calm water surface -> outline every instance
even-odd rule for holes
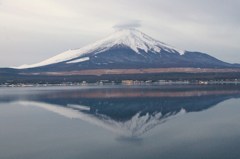
[[[240,159],[240,86],[236,85],[224,86],[187,86],[118,86],[60,87],[28,88],[0,88],[0,159],[95,159],[124,159],[128,158],[135,159]]]

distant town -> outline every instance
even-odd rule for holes
[[[240,84],[240,79],[230,79],[228,80],[225,79],[221,80],[160,80],[156,81],[148,80],[144,81],[134,80],[128,80],[116,81],[102,80],[95,82],[80,81],[78,82],[72,82],[52,83],[14,83],[10,81],[10,82],[1,83],[0,86],[1,87],[40,87],[59,86],[92,86],[111,85],[130,85],[128,86],[135,85],[186,85],[191,84],[200,85],[204,85],[223,84]]]

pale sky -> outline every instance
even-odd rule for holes
[[[107,36],[113,32],[115,27],[132,26],[156,39],[176,47],[184,50],[205,52],[222,60],[233,63],[240,63],[240,0],[0,0],[0,67],[17,66],[24,64],[30,64],[38,62],[58,54],[69,49],[79,48],[96,41]]]

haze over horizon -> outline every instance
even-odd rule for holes
[[[185,0],[181,1],[173,0],[169,1],[165,0],[149,0],[151,1],[137,0],[128,1],[126,0],[103,0],[99,1],[89,0],[78,1],[72,0],[67,1],[61,0],[40,0],[31,1],[25,0],[20,1],[14,0],[0,0],[0,42],[0,53],[1,57],[0,62],[0,67],[18,66],[24,64],[29,64],[36,63],[51,57],[69,49],[79,48],[103,38],[112,33],[115,28],[136,28],[156,39],[176,47],[184,50],[204,52],[226,62],[236,63],[240,63],[240,47],[239,43],[240,39],[240,11],[238,8],[240,4],[239,0],[232,0],[228,1],[222,0],[205,1]]]

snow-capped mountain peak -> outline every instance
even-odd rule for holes
[[[138,54],[141,54],[142,52],[146,53],[150,52],[159,53],[163,50],[168,52],[170,53],[174,53],[183,54],[184,52],[166,44],[154,39],[147,35],[135,29],[121,29],[114,32],[114,33],[107,37],[92,44],[86,46],[79,49],[73,50],[69,50],[59,54],[53,57],[38,63],[30,65],[23,65],[16,68],[20,69],[38,67],[61,62],[67,61],[85,56],[92,53],[97,54],[108,50],[115,46],[122,45],[128,47]]]
[[[122,30],[117,30],[115,33],[104,39],[100,41],[99,42],[100,46],[107,47],[105,48],[111,47],[115,45],[124,45],[129,47],[133,50],[138,53],[141,51],[139,50],[143,50],[146,52],[150,51],[157,52],[159,53],[161,50],[162,49],[166,50],[170,52],[176,53],[177,52],[182,53],[183,51],[178,50],[168,45],[156,40],[145,34],[135,29],[120,29]]]

